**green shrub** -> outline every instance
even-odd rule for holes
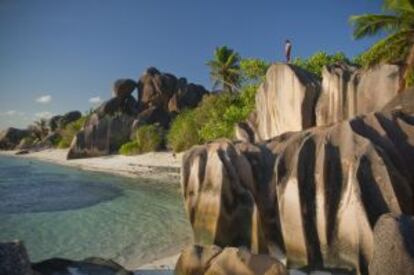
[[[200,122],[197,122],[195,117],[196,109],[192,109],[194,110],[188,111],[188,110],[181,113],[177,116],[172,124],[167,137],[167,141],[168,145],[173,151],[178,152],[184,151],[190,148],[194,145],[199,144],[201,141],[198,128],[200,127]]]
[[[247,82],[248,83],[257,83],[263,81],[265,77],[267,71],[270,65],[268,62],[260,59],[248,58],[240,60],[240,67],[242,75],[243,80]]]
[[[162,133],[160,128],[156,125],[146,125],[137,129],[134,135],[133,140],[125,144],[123,144],[119,150],[119,153],[125,155],[134,155],[149,152],[156,151],[160,149],[163,141]]]
[[[308,58],[307,59],[297,58],[293,61],[293,64],[313,73],[320,77],[321,77],[322,68],[327,65],[330,65],[339,62],[341,62],[349,64],[351,63],[344,53],[340,52],[336,53],[332,55],[327,54],[326,52],[321,51],[314,54]]]
[[[233,138],[235,125],[237,123],[245,120],[254,108],[257,85],[247,85],[237,94],[224,93],[206,96],[198,107],[192,110],[181,113],[173,122],[167,138],[168,146],[176,152],[180,152],[188,149],[195,145],[207,142],[220,138]]]
[[[57,143],[57,147],[63,149],[63,148],[67,148],[70,146],[73,139],[76,134],[81,130],[85,123],[87,118],[86,116],[82,116],[81,118],[77,120],[66,125],[65,128],[60,131],[61,137],[60,141]]]

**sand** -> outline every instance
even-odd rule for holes
[[[122,176],[133,177],[137,177],[175,183],[179,182],[182,154],[175,155],[171,152],[154,152],[133,156],[113,155],[100,157],[69,160],[66,159],[67,149],[50,149],[22,155],[18,157],[34,159],[67,166],[74,167],[85,170],[103,172]],[[0,151],[0,154],[7,155],[15,155],[16,151]]]
[[[153,152],[135,156],[129,156],[115,155],[91,158],[70,160],[66,159],[67,149],[49,149],[41,151],[17,156],[22,158],[33,159],[76,168],[84,170],[103,172],[121,176],[132,177],[137,177],[165,182],[165,183],[178,184],[179,182],[182,154],[173,155],[171,152]],[[160,275],[173,274],[174,267],[179,255],[181,248],[178,248],[174,255],[164,258],[156,260],[141,266],[134,267],[134,274],[141,275],[147,274]],[[15,155],[16,151],[0,151],[0,155]]]

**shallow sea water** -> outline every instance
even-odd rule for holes
[[[88,172],[33,160],[4,156],[0,156],[0,241],[19,239],[24,241],[32,262],[35,262],[54,257],[60,257],[72,259],[83,259],[87,257],[95,256],[113,259],[129,268],[133,268],[148,261],[170,255],[191,240],[191,231],[189,223],[185,215],[178,183],[164,183],[138,179],[132,179],[99,173]]]

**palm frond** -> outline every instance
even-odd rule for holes
[[[389,11],[394,12],[400,14],[405,11],[414,11],[414,0],[384,0],[383,8],[385,11]]]
[[[381,31],[388,31],[398,29],[401,25],[401,18],[391,15],[367,14],[363,15],[353,16],[350,17],[350,21],[353,26],[354,24],[354,30],[353,35],[355,39],[359,39],[366,36],[371,36],[377,34]]]
[[[365,62],[362,65],[366,67],[381,63],[395,63],[404,61],[407,58],[410,47],[409,41],[407,40],[407,36],[409,32],[405,31],[400,31],[381,40],[374,44],[369,50],[362,54],[362,58]]]

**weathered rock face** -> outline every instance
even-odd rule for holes
[[[0,150],[12,150],[16,148],[24,138],[29,136],[30,135],[30,131],[25,129],[19,129],[11,127],[7,129],[0,133]]]
[[[374,231],[374,247],[373,258],[369,265],[369,274],[374,274],[379,275],[384,274],[414,274],[414,218],[412,217],[403,215],[399,216],[390,214],[386,214],[381,217],[375,226]]]
[[[314,111],[320,88],[319,80],[312,74],[292,65],[282,64],[273,64],[267,72],[265,82],[261,85],[256,95],[256,101],[257,119],[255,124],[259,127],[255,130],[261,140],[265,140],[289,131],[297,131],[308,128],[315,125],[315,115]]]
[[[156,107],[161,108],[167,112],[178,112],[185,108],[192,108],[196,107],[204,95],[208,93],[202,86],[191,83],[187,83],[187,79],[183,78],[178,79],[173,75],[166,73],[162,73],[154,68],[149,68],[140,78],[138,84],[138,97],[143,109],[146,109],[150,107]]]
[[[131,96],[132,93],[137,86],[137,84],[134,80],[128,79],[118,79],[118,80],[114,82],[113,89],[113,96],[115,97],[124,98],[130,96]]]
[[[88,258],[82,261],[75,261],[64,259],[56,258],[52,258],[32,265],[33,270],[42,274],[96,274],[119,275],[131,275],[134,273],[125,269],[121,266],[112,260],[108,260],[100,258]]]
[[[26,250],[24,246],[21,242],[17,241],[11,242],[4,242],[0,243],[0,274],[15,275],[32,275],[33,273],[31,268],[31,264]]]
[[[175,94],[170,98],[168,105],[168,111],[177,113],[181,111],[186,108],[195,108],[201,101],[204,95],[208,93],[203,86],[190,83],[188,84],[186,78],[179,78],[177,85],[177,90]]]
[[[131,127],[135,117],[120,113],[122,114],[108,115],[101,117],[97,114],[93,114],[85,124],[84,128],[77,134],[72,142],[71,147],[66,158],[70,159],[100,156],[111,154],[117,152],[121,145],[128,141],[131,134]]]
[[[175,270],[175,274],[180,275],[189,275],[212,274],[222,275],[231,274],[235,274],[258,275],[262,274],[271,275],[284,275],[288,273],[284,266],[279,262],[277,260],[266,255],[256,255],[252,254],[247,250],[243,248],[221,248],[215,245],[206,247],[196,246],[190,247],[184,250],[177,262]]]
[[[303,266],[314,268],[347,268],[366,273],[373,253],[373,228],[380,215],[389,212],[412,215],[414,208],[413,204],[414,172],[409,166],[414,160],[414,114],[400,110],[390,113],[374,113],[330,126],[314,128],[305,131],[285,133],[266,142],[254,145],[247,143],[234,143],[224,140],[193,148],[184,156],[182,171],[182,185],[186,208],[193,230],[196,244],[215,244],[221,246],[244,246],[255,252],[266,253],[279,259],[286,258],[290,267]]]
[[[344,64],[335,64],[324,68],[322,72],[322,83],[321,88],[318,80],[309,73],[291,65],[283,64],[275,64],[270,67],[267,73],[265,83],[258,89],[256,97],[256,111],[253,117],[248,119],[245,123],[236,126],[236,137],[240,140],[252,142],[262,141],[290,131],[297,131],[316,126],[327,125],[349,119],[361,114],[379,111],[398,93],[400,79],[398,66],[385,64],[366,70],[359,69],[353,66]]]
[[[322,72],[322,88],[320,97],[315,111],[316,115],[317,125],[325,125],[337,122],[354,117],[354,116],[380,110],[398,93],[400,77],[399,76],[399,66],[385,64],[366,70],[360,70],[355,67],[343,64],[336,64],[324,68]]]
[[[50,129],[52,132],[65,127],[66,125],[79,119],[82,117],[82,113],[78,111],[71,111],[63,115],[60,115],[54,116],[48,121],[48,125]]]

